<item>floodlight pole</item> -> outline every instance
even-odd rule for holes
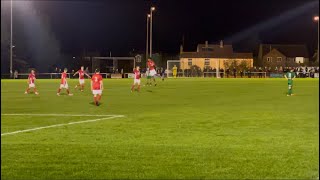
[[[146,67],[147,69],[147,65],[148,53],[148,49],[149,43],[148,45],[149,41],[149,24],[150,14],[148,14],[147,17],[147,24],[146,28],[147,26],[146,33]]]
[[[13,30],[11,29],[13,29],[12,20],[12,0],[9,2],[11,3],[10,10],[11,8],[10,15],[10,74],[11,76],[13,72],[12,68],[13,70],[13,62],[11,61],[13,61],[12,57],[13,59],[13,46],[12,39],[13,35],[12,34]]]
[[[319,17],[317,21],[318,25],[318,44],[317,57],[317,61],[319,64]]]
[[[153,15],[152,13],[155,9],[155,7],[151,7],[150,10],[150,53],[149,54],[151,59],[152,57],[152,29],[153,17],[152,19]]]

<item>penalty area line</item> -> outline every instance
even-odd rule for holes
[[[2,133],[1,136],[1,137],[3,136],[17,134],[27,132],[35,131],[43,129],[53,128],[58,127],[72,125],[77,124],[88,123],[100,121],[105,120],[117,118],[124,117],[123,115],[114,115],[116,116],[102,118],[96,119],[87,120],[83,121],[78,121],[66,123],[52,125],[39,127],[35,128],[28,129],[15,131],[6,133]]]

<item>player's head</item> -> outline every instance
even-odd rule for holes
[[[31,74],[34,74],[35,72],[36,71],[32,69],[31,72]]]
[[[148,62],[151,61],[150,57],[149,59],[148,57]]]
[[[138,65],[136,68],[139,72],[140,68]]]
[[[96,74],[99,74],[100,73],[100,69],[97,68],[95,71]]]
[[[64,69],[65,74],[68,70],[67,68],[64,68]]]
[[[173,66],[176,67],[176,65]]]
[[[81,66],[81,70],[84,70],[84,66]]]

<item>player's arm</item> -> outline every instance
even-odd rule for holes
[[[103,80],[101,78],[100,83],[100,88],[103,92]]]
[[[285,73],[284,77],[287,79],[288,79]]]
[[[91,76],[85,72],[84,74],[89,78],[91,78]]]
[[[75,72],[73,76],[77,75],[79,72],[78,70],[76,73]]]

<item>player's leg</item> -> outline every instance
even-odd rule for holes
[[[37,96],[39,94],[37,90],[36,86],[34,86],[34,92]]]
[[[26,88],[25,94],[29,94],[30,89],[34,87],[35,87],[33,83],[31,84],[29,84],[27,90]]]
[[[94,104],[97,105],[97,95],[98,94],[94,93]],[[95,91],[97,90],[92,90]]]
[[[292,92],[292,88],[291,84],[288,84],[288,94],[286,95],[291,96]]]
[[[152,76],[153,82],[154,82],[154,86],[158,85],[157,84],[155,78],[155,76]]]
[[[25,93],[25,94],[29,94],[30,86],[31,85],[29,85],[26,90]]]
[[[80,79],[79,81],[80,85],[80,90],[83,91],[84,89],[84,83],[85,85],[84,79]]]
[[[134,90],[135,84],[135,79],[134,82],[131,87],[131,92],[135,91]]]
[[[139,80],[141,79],[137,80],[138,89],[137,87],[138,92],[140,92],[140,84],[141,80]]]

